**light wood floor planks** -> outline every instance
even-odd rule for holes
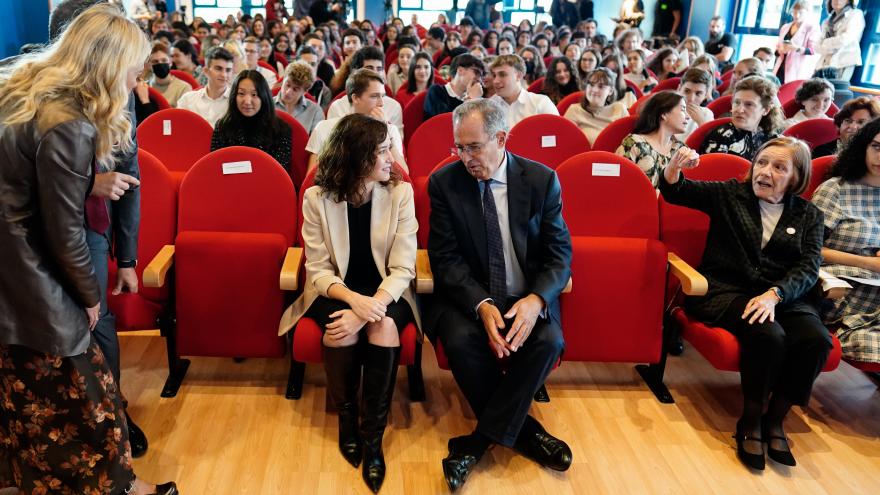
[[[571,444],[575,462],[566,474],[548,471],[504,448],[496,447],[483,459],[461,493],[468,494],[753,494],[880,494],[880,393],[876,384],[848,365],[819,377],[810,406],[791,415],[786,424],[799,465],[791,469],[769,462],[764,474],[752,474],[738,463],[731,434],[739,411],[738,374],[717,372],[689,347],[682,357],[669,359],[666,382],[677,402],[669,406],[656,401],[630,364],[564,363],[548,380],[551,403],[535,405],[532,411],[549,431]],[[141,478],[157,481],[176,480],[184,495],[223,494],[369,494],[358,472],[342,459],[336,448],[336,415],[326,412],[323,368],[308,366],[304,394],[298,402],[283,399],[288,368],[285,360],[252,359],[236,365],[231,359],[195,358],[177,398],[163,399],[159,395],[166,376],[165,342],[157,336],[122,335],[123,389],[130,401],[129,412],[149,436],[150,450],[134,464]],[[438,369],[430,346],[426,344],[423,363],[428,401],[409,403],[404,368],[400,372],[384,448],[389,471],[381,494],[447,494],[440,465],[448,438],[471,431],[475,421],[449,373]]]

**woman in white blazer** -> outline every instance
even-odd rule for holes
[[[773,73],[782,83],[798,80],[810,79],[818,62],[817,49],[821,32],[817,27],[805,19],[809,5],[805,0],[799,0],[791,6],[792,22],[783,25],[779,32],[779,37],[776,47],[777,56]]]
[[[280,331],[287,332],[303,315],[314,319],[323,330],[323,355],[329,393],[339,413],[339,447],[344,458],[355,467],[362,464],[362,477],[373,492],[379,492],[385,473],[382,440],[395,382],[400,347],[399,332],[410,322],[421,323],[410,284],[415,276],[417,222],[415,216],[412,187],[394,173],[387,124],[364,115],[350,114],[338,122],[320,156],[315,185],[305,191],[303,206],[306,279],[302,294],[283,316]],[[361,363],[363,367],[363,409],[358,423],[358,391]]]
[[[855,67],[862,64],[860,43],[865,27],[865,21],[864,14],[861,10],[854,8],[854,0],[828,0],[826,6],[831,15],[822,23],[822,37],[817,50],[820,56],[816,69],[816,76],[832,79],[850,80]]]

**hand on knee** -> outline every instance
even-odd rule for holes
[[[345,347],[352,346],[357,344],[359,338],[359,334],[357,333],[338,339],[332,338],[329,334],[325,333],[322,339],[322,342],[325,347]]]
[[[396,347],[400,346],[398,330],[393,319],[387,316],[382,318],[379,322],[372,323],[368,323],[366,327],[368,340],[373,345],[385,347]]]

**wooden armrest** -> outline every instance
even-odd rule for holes
[[[281,270],[280,275],[280,290],[293,291],[298,289],[298,276],[302,265],[304,252],[303,248],[290,247],[287,250]]]
[[[696,270],[674,253],[668,252],[669,271],[680,281],[683,293],[687,295],[697,296],[706,295],[708,288],[708,280]]]
[[[144,287],[158,288],[164,286],[167,273],[172,266],[175,249],[174,245],[164,245],[150,262],[144,270],[142,276]]]
[[[417,251],[416,266],[416,292],[419,294],[429,294],[433,293],[434,284],[433,280],[433,276],[430,264],[428,253],[426,249],[420,249]]]
[[[833,300],[844,298],[848,292],[852,287],[849,283],[842,279],[835,277],[829,273],[820,268],[818,276],[823,298]]]
[[[565,287],[563,288],[562,293],[570,293],[572,289],[573,280],[572,277],[570,277]]]

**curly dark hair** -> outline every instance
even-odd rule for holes
[[[829,177],[840,177],[848,181],[857,181],[867,174],[866,156],[868,147],[877,135],[880,134],[880,119],[874,119],[868,123],[857,132],[843,148],[829,173]]]
[[[804,82],[796,92],[795,99],[801,105],[808,100],[817,95],[821,95],[825,90],[830,91],[833,99],[835,88],[827,79],[821,78],[813,78]]]
[[[544,80],[543,88],[542,92],[549,97],[554,104],[558,104],[564,97],[572,93],[579,91],[580,85],[580,79],[579,72],[572,61],[566,57],[561,56],[553,59],[547,69],[547,75]],[[562,63],[570,73],[570,79],[568,85],[562,86],[556,81],[556,75],[557,65]]]
[[[387,124],[367,116],[358,114],[349,114],[338,121],[319,156],[319,164],[314,183],[332,196],[337,201],[359,202],[363,196],[364,179],[371,174],[375,164],[377,150],[389,134]],[[396,184],[401,178],[393,167],[390,180],[381,185]]]

